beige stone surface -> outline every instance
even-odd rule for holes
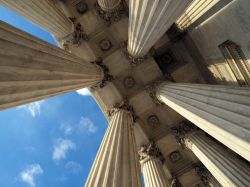
[[[132,186],[130,187],[142,187],[141,178],[139,170],[138,160],[136,150],[136,144],[133,129],[133,122],[132,115],[128,111],[122,110],[117,110],[113,115],[110,120],[108,129],[107,129],[93,165],[86,183],[85,187],[124,187]]]
[[[182,83],[173,84],[163,83],[158,87],[157,94],[159,99],[187,119],[212,136],[239,154],[246,159],[250,161],[250,92],[250,88],[237,87],[200,84],[180,84]]]
[[[72,33],[73,29],[73,25],[71,21],[56,7],[53,1],[49,0],[42,0],[44,1],[36,0],[29,1],[25,0],[22,1],[18,0],[1,0],[0,5],[2,5],[12,11],[32,22],[37,25],[43,28],[58,38],[67,36],[68,34]]]
[[[102,71],[98,66],[85,61],[65,51],[39,39],[0,21],[0,70],[1,74],[0,79],[0,109],[3,109],[35,101],[75,90],[86,87],[95,85],[103,79],[103,75]]]
[[[230,151],[226,149],[221,145],[211,139],[202,133],[193,133],[185,140],[185,144],[199,159],[213,175],[218,181],[222,186],[238,187],[241,186],[250,186],[250,181],[249,177],[250,173],[250,167],[244,162]]]
[[[61,20],[70,17],[75,17],[77,22],[81,24],[84,30],[88,35],[89,41],[81,41],[80,46],[70,46],[69,51],[78,57],[73,57],[69,54],[58,50],[50,52],[56,53],[41,60],[46,66],[39,66],[47,70],[47,66],[50,62],[51,56],[62,56],[64,62],[69,60],[89,64],[85,61],[93,61],[100,56],[104,63],[109,69],[114,78],[113,82],[108,82],[104,88],[91,89],[92,94],[107,118],[107,111],[122,100],[127,99],[134,108],[138,119],[133,127],[136,141],[137,148],[151,140],[156,141],[164,156],[165,160],[164,166],[177,177],[184,187],[193,187],[198,184],[203,185],[193,170],[192,164],[199,161],[192,152],[180,148],[171,134],[171,128],[180,122],[184,117],[167,105],[161,106],[154,103],[145,90],[145,86],[151,83],[166,74],[172,76],[176,82],[189,83],[205,83],[207,75],[198,68],[201,64],[205,65],[205,69],[211,70],[218,83],[225,84],[237,84],[236,80],[232,75],[224,58],[218,48],[219,44],[229,39],[240,45],[246,57],[250,59],[249,34],[249,2],[245,0],[233,1],[212,16],[205,15],[205,21],[197,20],[191,25],[192,29],[188,30],[190,40],[196,44],[196,48],[191,45],[187,45],[185,38],[173,44],[164,33],[183,11],[188,1],[153,1],[149,0],[145,1],[125,0],[130,7],[130,17],[125,17],[109,26],[107,26],[97,13],[93,0],[74,0],[62,1],[56,0],[39,2],[39,9],[35,12],[26,11],[29,5],[25,5],[25,11],[16,4],[17,0],[12,1],[0,0],[0,4],[4,2],[12,5],[10,9],[22,15],[30,20],[36,18],[33,22],[40,25],[45,29],[50,28],[53,35],[56,30],[60,36],[70,32],[68,22]],[[67,92],[90,85],[90,82],[78,85],[74,85],[88,77],[85,72],[94,73],[93,68],[68,67],[70,66],[60,67],[60,76],[65,67],[75,74],[62,78],[62,81],[51,81],[55,71],[49,82],[46,73],[46,81],[42,83],[50,86],[54,93],[64,93],[60,87],[66,84],[73,84],[71,78],[76,76],[82,80],[73,80],[75,84],[67,88]],[[237,122],[236,131],[231,128],[224,128],[231,133],[224,134],[224,131],[219,130],[224,124],[220,119],[217,124],[219,128],[210,129],[211,134],[217,134],[222,143],[230,141],[234,148],[238,147],[237,152],[245,146],[247,151],[250,145],[239,143],[246,140],[248,136],[244,137],[244,133],[249,131],[242,132],[242,127],[249,127]],[[132,51],[139,56],[146,54],[152,46],[158,55],[149,58],[138,66],[131,66],[129,61],[123,53],[119,43],[126,41],[127,39]],[[174,61],[166,65],[167,73],[159,66],[159,57],[168,52],[172,53]],[[103,51],[100,47],[101,40],[109,40],[112,44],[110,49]],[[88,7],[87,11],[83,13],[77,12],[77,5],[82,2],[86,3]],[[41,13],[46,2],[49,3],[49,18]],[[127,77],[133,78],[134,86],[126,87],[125,81]],[[208,130],[209,125],[205,117],[201,115],[205,120],[201,123],[204,131]],[[152,125],[148,120],[153,114],[160,120]],[[218,112],[218,105],[212,113],[207,115],[209,117],[223,113]],[[174,155],[176,150],[182,156],[176,161],[172,160]],[[226,111],[238,108],[233,104],[222,109]],[[32,83],[34,89],[32,93],[37,92],[38,80]],[[102,2],[115,3],[120,0],[98,0]],[[203,95],[195,92],[191,95],[198,99]],[[34,101],[34,95],[29,95],[27,102]],[[235,119],[239,120],[243,118],[229,119],[228,123],[233,124]],[[13,75],[17,71],[5,66]],[[3,73],[0,79],[6,75],[5,69],[1,67]],[[177,100],[181,99],[180,93],[175,93]],[[38,63],[37,55],[31,62]],[[24,49],[20,49],[17,55],[21,54]],[[23,82],[18,82],[23,90]],[[219,0],[228,3],[231,0]],[[25,71],[26,77],[31,72]],[[55,94],[48,95],[46,90],[46,98]],[[211,102],[208,98],[204,103]],[[107,166],[101,172],[106,172]],[[59,46],[63,45],[58,39]],[[199,53],[201,58],[196,58]],[[56,61],[56,65],[62,62]],[[9,87],[17,83],[13,82]],[[244,112],[250,112],[247,108]],[[239,102],[237,97],[235,103]],[[197,112],[203,111],[206,107]],[[53,20],[58,18],[58,22]],[[38,49],[33,48],[28,51]],[[7,51],[7,55],[11,54]],[[22,96],[18,93],[18,97]]]
[[[148,158],[148,161],[146,161],[141,165],[142,171],[144,177],[145,185],[147,187],[156,187],[154,186],[161,187],[169,187],[170,185],[170,181],[165,174],[163,168],[163,166],[160,160],[153,158]]]
[[[143,57],[148,53],[150,49],[157,41],[168,29],[172,25],[185,9],[191,1],[189,0],[171,0],[167,1],[163,0],[156,1],[148,0],[140,1],[134,0],[130,0],[129,5],[129,10],[130,14],[128,33],[128,51],[132,56],[137,57]]]
[[[206,19],[196,26],[196,27],[189,31],[189,33],[205,60],[204,64],[207,66],[219,84],[237,84],[236,80],[218,47],[221,44],[227,40],[231,40],[241,47],[249,63],[250,55],[250,50],[249,46],[250,40],[250,22],[249,18],[250,14],[248,7],[250,6],[250,1],[244,0],[223,1],[230,3],[220,9],[216,13],[206,17]]]

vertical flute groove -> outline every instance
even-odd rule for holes
[[[91,187],[95,186],[102,187],[117,187],[118,185],[122,187],[126,187],[130,186],[137,187],[141,187],[141,180],[138,169],[136,161],[134,136],[132,127],[133,123],[133,119],[131,113],[122,109],[115,112],[111,117],[109,126],[107,130],[104,138],[93,165],[86,183],[84,187]]]
[[[165,83],[158,85],[156,93],[158,99],[170,107],[190,121],[225,145],[236,152],[249,161],[250,161],[250,92],[250,88],[246,88],[231,86],[225,86],[194,84],[184,84],[180,83],[174,84]]]
[[[157,41],[177,19],[183,12],[191,1],[189,0],[153,0],[155,1],[149,0],[138,1],[136,0],[130,0],[129,5],[129,9],[130,13],[129,24],[128,48],[128,52],[134,57],[142,57],[146,55],[150,49]]]
[[[250,186],[250,181],[249,177],[250,173],[250,167],[241,160],[235,156],[233,156],[232,152],[228,150],[223,146],[218,144],[202,133],[193,133],[187,137],[185,141],[185,145],[193,152],[206,167],[222,186],[229,186],[233,187],[244,186]]]
[[[95,85],[103,80],[103,72],[100,67],[85,61],[80,58],[24,32],[13,27],[3,22],[0,22],[0,103],[0,109],[4,109],[39,100],[64,93]]]

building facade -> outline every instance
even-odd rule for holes
[[[5,23],[0,22],[0,109],[5,109],[87,87],[109,121],[109,125],[88,177],[85,187],[142,187],[142,176],[146,187],[171,187],[175,186],[192,187],[212,186],[237,187],[250,186],[250,55],[250,0],[105,0],[25,0],[0,0],[1,5],[50,32],[61,48],[55,47]]]

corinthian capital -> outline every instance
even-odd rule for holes
[[[127,4],[126,4],[125,0],[121,0],[119,4],[113,8],[108,10],[104,10],[104,8],[99,5],[98,0],[95,4],[95,8],[98,14],[105,22],[109,27],[111,24],[111,23],[119,21],[122,17],[128,16],[129,13]]]
[[[163,102],[158,99],[157,94],[157,89],[160,85],[164,83],[168,83],[175,82],[173,78],[172,79],[171,75],[165,75],[157,79],[150,83],[151,84],[146,85],[145,89],[148,93],[151,98],[155,104],[160,105],[166,105]]]
[[[87,34],[85,32],[82,25],[78,22],[77,21],[75,17],[70,18],[71,22],[72,20],[73,26],[73,32],[70,34],[61,39],[61,41],[65,50],[69,50],[69,47],[73,45],[77,47],[79,47],[80,46],[82,41],[84,40],[87,41],[89,39]]]
[[[156,158],[163,162],[164,160],[163,156],[159,149],[154,142],[151,142],[151,143],[147,145],[143,145],[138,152],[140,161],[143,162],[144,162],[151,158]]]
[[[186,141],[187,143],[186,138],[191,135],[190,134],[194,132],[198,132],[198,128],[192,124],[192,123],[187,120],[183,120],[183,121],[179,123],[180,124],[176,126],[171,128],[172,133],[175,135],[177,142],[181,144],[181,145],[185,145]]]
[[[111,82],[115,79],[114,78],[110,73],[109,68],[105,65],[103,63],[102,58],[98,58],[96,61],[90,62],[93,64],[95,64],[99,66],[102,70],[103,74],[103,78],[101,82],[96,85],[91,87],[91,89],[94,89],[100,87],[98,88],[102,88],[108,83],[106,82]]]
[[[115,104],[113,108],[107,112],[109,117],[110,117],[116,112],[120,110],[126,111],[130,113],[132,115],[134,123],[136,121],[137,117],[135,114],[135,112],[133,108],[128,102],[129,101],[125,100],[120,103]]]

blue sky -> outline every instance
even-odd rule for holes
[[[62,187],[73,187],[82,186],[85,182],[104,134],[107,127],[107,122],[101,111],[93,98],[89,94],[85,89],[78,92],[73,92],[33,103],[6,110],[0,112],[0,186],[3,187]],[[42,39],[56,46],[56,44],[50,34],[20,17],[14,14],[0,6],[0,20],[1,20]]]

